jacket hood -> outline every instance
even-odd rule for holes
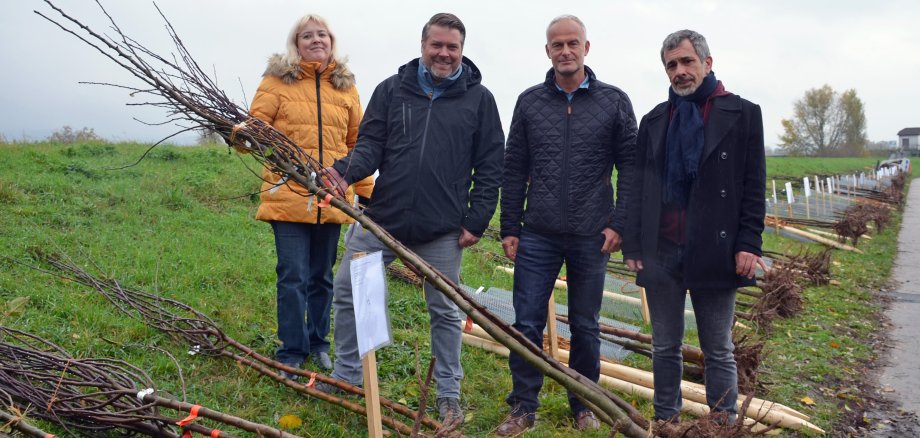
[[[481,71],[478,68],[469,58],[463,56],[461,62],[463,66],[463,71],[461,75],[457,80],[457,84],[461,83],[465,84],[463,88],[465,89],[481,83],[482,77]],[[420,62],[420,58],[416,58],[408,63],[403,65],[398,69],[398,73],[402,78],[403,81],[417,81],[416,76]]]
[[[289,61],[281,54],[274,54],[268,60],[266,69],[262,76],[274,76],[279,78],[286,84],[292,84],[298,80],[308,76],[312,76],[313,72],[305,71],[303,65],[307,63],[299,61],[293,64]],[[321,74],[324,76],[328,75],[334,87],[339,90],[346,90],[352,88],[355,84],[355,78],[353,73],[349,69],[345,60],[331,61],[328,68]]]
[[[546,78],[544,84],[548,87],[555,89],[555,70],[551,67],[546,74]],[[597,80],[595,75],[593,71],[586,64],[583,67],[588,78],[589,84],[594,82]]]

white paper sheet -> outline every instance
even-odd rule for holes
[[[351,260],[351,276],[355,317],[359,354],[362,359],[368,352],[390,344],[391,340],[391,334],[387,308],[387,295],[382,252],[379,251],[357,259]]]

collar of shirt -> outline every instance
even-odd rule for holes
[[[431,74],[426,65],[419,59],[418,78],[419,84],[425,94],[431,96],[432,101],[440,96],[443,92],[459,78],[463,70],[463,65],[461,64],[456,71],[447,78],[440,81],[440,83],[435,83]]]
[[[588,89],[589,87],[589,76],[587,75],[586,74],[585,78],[579,86],[578,89]],[[571,102],[574,95],[575,91],[574,91],[570,93],[565,93],[567,98],[569,102]],[[557,84],[559,83],[554,83],[556,87],[559,91],[566,92]]]

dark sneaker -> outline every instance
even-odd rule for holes
[[[462,409],[457,398],[443,397],[442,398],[438,398],[436,402],[439,414],[439,421],[444,429],[456,430],[464,421],[464,417]]]
[[[528,430],[535,424],[536,414],[532,412],[522,412],[519,408],[514,408],[512,411],[495,430],[495,435],[502,437],[518,437]]]
[[[281,370],[280,373],[282,377],[293,381],[297,381],[300,377],[299,375],[291,373]],[[302,362],[282,362],[283,365],[293,368],[298,369],[302,366]]]
[[[585,431],[596,430],[600,428],[600,422],[592,411],[588,410],[585,410],[580,412],[575,415],[575,428],[580,431]]]
[[[330,357],[327,352],[313,352],[310,356],[314,364],[321,368],[322,370],[329,371],[333,370],[333,365]]]

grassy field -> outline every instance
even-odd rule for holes
[[[77,145],[0,145],[0,253],[10,259],[0,259],[0,325],[32,332],[62,346],[78,357],[119,357],[149,372],[160,389],[179,396],[186,391],[188,401],[273,426],[282,415],[297,415],[305,422],[290,432],[303,436],[364,436],[364,420],[341,409],[301,396],[280,384],[222,359],[186,355],[188,347],[120,313],[89,289],[36,271],[13,261],[34,263],[27,254],[31,246],[66,254],[90,270],[94,264],[126,285],[179,300],[211,316],[227,334],[269,357],[275,349],[274,250],[270,226],[254,220],[259,180],[252,173],[252,161],[227,152],[223,147],[157,148],[136,165],[115,170],[138,160],[147,146],[83,144]],[[874,353],[865,345],[880,305],[872,294],[886,281],[893,257],[900,217],[895,218],[890,229],[862,245],[865,256],[835,253],[835,277],[842,285],[806,290],[807,311],[800,317],[780,322],[767,340],[763,396],[813,415],[815,423],[829,431],[848,406],[855,406],[858,391],[848,387]],[[390,280],[389,287],[391,316],[395,343],[377,352],[383,395],[416,406],[419,390],[416,363],[428,364],[429,355],[427,315],[420,289]],[[506,359],[471,348],[463,348],[465,374],[463,404],[468,413],[464,431],[471,436],[485,436],[507,413],[503,400],[511,386]],[[571,436],[573,432],[564,390],[547,380],[535,437]],[[772,158],[767,161],[771,173],[797,178],[804,174],[850,172],[875,164],[872,159],[819,160]],[[511,289],[511,277],[493,270],[494,263],[480,253],[466,252],[461,279],[469,285]],[[797,251],[802,244],[766,235],[768,249]],[[650,416],[650,403],[625,396]],[[480,246],[497,253],[501,250],[496,241],[482,241]],[[162,348],[178,358],[178,365],[155,349]],[[809,406],[800,402],[806,395],[815,401]],[[633,359],[637,365],[648,367],[648,360]],[[187,385],[182,389],[180,372]]]
[[[851,157],[829,158],[789,157],[767,157],[767,175],[778,180],[791,180],[800,182],[804,176],[814,177],[816,175],[820,177],[824,176],[848,174],[863,172],[869,173],[873,171],[879,159],[878,157]]]

